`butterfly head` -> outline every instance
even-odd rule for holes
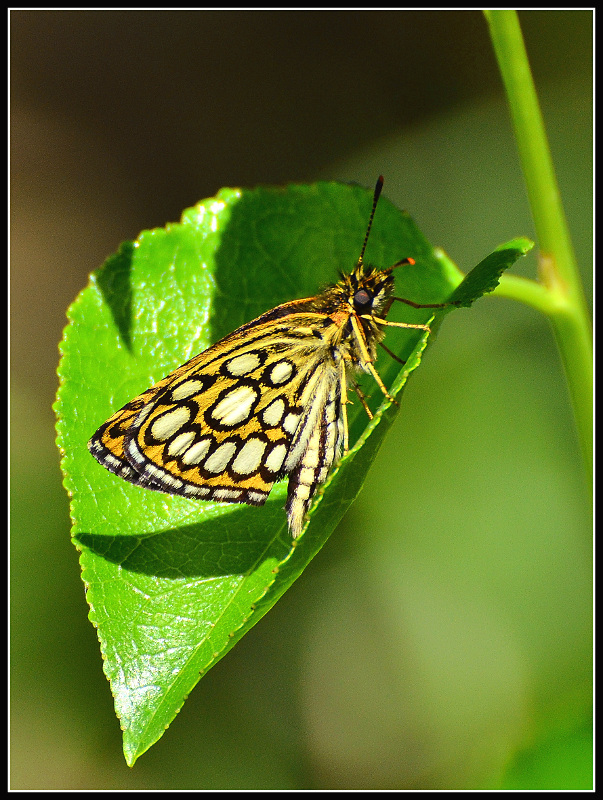
[[[341,279],[338,285],[342,290],[346,301],[356,315],[380,315],[388,310],[394,289],[394,279],[390,269],[385,270],[366,265],[359,261],[351,274],[341,274]]]

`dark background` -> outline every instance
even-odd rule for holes
[[[182,210],[223,187],[336,178],[371,186],[381,171],[387,196],[414,216],[426,235],[467,270],[500,243],[517,235],[534,236],[500,79],[483,16],[478,11],[267,11],[14,11],[10,13],[11,122],[12,788],[475,788],[495,784],[525,748],[575,741],[588,709],[590,654],[590,546],[586,496],[564,380],[546,320],[514,302],[490,299],[450,317],[405,395],[405,407],[358,501],[312,566],[268,616],[201,682],[164,738],[130,772],[120,753],[120,734],[78,575],[77,554],[69,542],[68,500],[61,488],[51,409],[65,310],[95,268],[125,239],[179,218]],[[578,258],[590,293],[592,266],[592,15],[591,11],[528,11],[520,14]],[[535,256],[529,256],[514,271],[535,276]]]

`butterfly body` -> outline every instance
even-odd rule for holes
[[[387,391],[372,365],[387,323],[426,329],[424,325],[388,323],[384,319],[394,299],[392,270],[364,266],[362,254],[353,271],[318,295],[281,304],[244,325],[193,358],[121,408],[101,426],[87,444],[93,456],[110,471],[131,483],[153,490],[204,500],[263,505],[274,483],[286,475],[289,479],[286,506],[289,528],[294,538],[301,533],[304,517],[316,491],[348,447],[346,403],[348,387],[356,388],[353,375],[361,370],[372,374],[387,397]]]

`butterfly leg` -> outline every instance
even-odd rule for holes
[[[396,400],[389,393],[382,380],[376,370],[365,343],[365,338],[356,317],[352,315],[350,319],[361,356],[361,361],[362,367],[370,373],[387,399],[394,403],[398,404]],[[375,322],[386,322],[378,318],[372,317]],[[425,326],[410,326],[413,327],[427,327]]]
[[[442,303],[424,304],[417,303],[408,299],[399,297],[391,297],[391,300],[401,302],[415,308],[442,308],[451,305],[455,305],[455,303],[450,303],[446,302]]]
[[[404,303],[415,308],[441,308],[453,305],[457,305],[457,303],[453,302],[434,303],[428,304],[417,303],[408,299],[395,296],[390,298],[391,302],[396,301]],[[413,265],[416,263],[414,259],[410,258],[404,258],[393,265],[388,271],[389,272],[398,267],[404,266],[409,264]]]
[[[379,317],[366,315],[362,315],[364,318],[371,319],[375,322],[382,325],[393,327],[398,327],[403,328],[424,330],[430,332],[431,332],[429,325],[425,324],[417,324],[397,322],[388,321]]]
[[[354,385],[354,389],[356,393],[359,398],[362,405],[368,416],[372,421],[373,415],[369,407],[364,394],[363,394],[358,385]]]
[[[394,353],[385,345],[381,341],[379,344],[385,352],[387,352],[390,357],[394,360],[402,365],[406,364],[406,360],[400,358]]]

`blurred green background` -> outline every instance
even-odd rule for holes
[[[485,22],[478,11],[319,12],[11,11],[10,21],[11,75],[11,679],[11,787],[15,789],[358,788],[587,788],[590,774],[591,622],[591,521],[566,386],[546,319],[511,301],[488,299],[449,316],[404,395],[403,409],[355,505],[315,561],[273,610],[201,681],[164,737],[130,770],[122,759],[121,736],[83,593],[53,438],[57,350],[68,304],[120,241],[179,218],[181,211],[224,186],[336,179],[372,186],[379,172],[385,174],[385,193],[413,216],[428,238],[467,271],[499,243],[518,235],[534,236],[505,101]],[[589,296],[592,290],[592,13],[588,11],[526,11],[519,15],[540,96],[569,223]],[[513,271],[535,276],[534,253]]]

